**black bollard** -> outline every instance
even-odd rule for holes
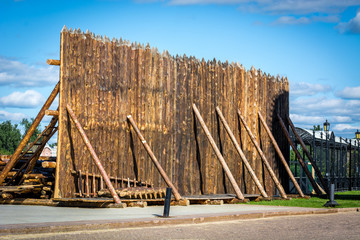
[[[329,201],[324,204],[325,207],[334,207],[338,205],[340,205],[334,200],[334,196],[335,186],[332,182],[331,184],[330,191]]]
[[[172,192],[172,188],[166,188],[166,193],[164,205],[164,210],[163,217],[169,217],[170,207],[171,198]]]

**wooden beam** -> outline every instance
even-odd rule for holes
[[[49,65],[53,65],[60,66],[60,60],[51,59],[47,59],[47,64]]]
[[[264,119],[260,112],[258,112],[259,118],[267,133],[276,151],[277,152],[282,164],[287,172],[296,189],[301,197],[305,197],[304,193],[302,192],[301,188],[293,175],[293,174],[279,147],[274,137]]]
[[[283,131],[288,141],[297,157],[299,162],[308,178],[316,193],[316,194],[321,195],[321,192],[318,186],[312,176],[307,166],[304,162],[301,156],[290,137],[289,133],[282,119],[278,113],[277,116]]]
[[[130,123],[137,134],[138,138],[139,138],[148,154],[158,170],[164,180],[169,187],[172,188],[172,191],[176,200],[178,201],[181,199],[181,195],[179,193],[177,189],[173,184],[169,178],[166,173],[163,169],[153,153],[150,147],[145,140],[135,122],[131,116],[132,115],[128,115],[127,118]]]
[[[69,114],[81,136],[94,161],[104,179],[106,184],[110,191],[114,199],[115,203],[119,204],[121,202],[119,197],[115,191],[115,190],[107,174],[94,150],[82,127],[76,117],[74,113],[69,105],[67,105],[66,108]]]
[[[58,82],[47,100],[43,106],[35,119],[17,148],[9,161],[3,170],[0,175],[0,185],[3,183],[7,174],[14,166],[17,162],[22,151],[25,147],[38,126],[43,118],[45,114],[45,112],[51,105],[59,91],[59,89],[60,83]]]
[[[235,148],[240,156],[240,157],[247,169],[250,174],[250,175],[257,186],[259,190],[264,198],[268,198],[268,196],[266,192],[258,179],[254,171],[246,158],[246,157],[240,147],[236,139],[224,117],[219,107],[216,107],[216,111],[230,138],[235,147]]]
[[[45,113],[45,115],[55,116],[59,116],[59,111],[57,110],[46,110]]]
[[[288,115],[286,116],[289,124],[295,136],[299,142],[302,147],[303,150],[307,156],[311,164],[314,169],[316,174],[322,185],[327,195],[330,193],[327,185],[325,182],[320,170],[318,168],[316,164],[308,150],[305,145],[303,141],[296,131],[295,127],[292,122]]]
[[[287,198],[287,196],[281,184],[277,178],[268,161],[265,155],[257,142],[255,137],[252,133],[246,122],[239,109],[238,110],[237,112],[240,118],[240,119],[244,126],[250,138],[258,152],[263,162],[269,173],[274,182],[280,193],[283,198]]]
[[[213,149],[226,174],[230,181],[234,189],[237,196],[240,200],[244,200],[245,199],[237,183],[223,157],[214,140],[211,135],[211,134],[206,125],[200,113],[195,104],[192,105],[194,112],[202,127],[209,141],[209,142]]]

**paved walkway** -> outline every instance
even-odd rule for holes
[[[144,208],[140,208],[134,207],[122,209],[112,208],[77,208],[57,207],[35,206],[11,205],[0,205],[0,235],[13,234],[17,234],[68,231],[91,229],[105,229],[135,227],[148,226],[155,226],[167,224],[183,224],[209,222],[228,220],[263,218],[275,216],[300,215],[307,214],[330,213],[335,213],[339,211],[356,211],[356,209],[325,209],[303,208],[253,205],[239,204],[228,204],[224,205],[206,205],[172,206],[170,209],[170,218],[159,218],[163,213],[163,206],[152,206]]]

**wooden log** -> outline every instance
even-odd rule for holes
[[[24,174],[23,177],[25,179],[44,179],[48,177],[42,174],[36,174],[32,173],[30,174]]]
[[[45,161],[41,163],[42,167],[45,168],[56,168],[56,162]]]
[[[5,192],[2,192],[1,194],[1,198],[4,199],[13,199],[14,198],[13,194]]]
[[[86,171],[85,176],[85,181],[86,193],[86,197],[90,197],[89,181],[89,176],[88,171]]]
[[[239,109],[238,109],[237,113],[247,132],[251,140],[258,152],[271,177],[273,180],[280,193],[283,198],[287,198],[286,194],[281,184],[277,178],[266,157],[262,151],[254,136],[248,126],[246,122]]]
[[[45,114],[45,112],[51,105],[57,95],[59,91],[59,87],[60,83],[58,82],[47,100],[43,106],[35,119],[22,140],[21,141],[11,158],[3,170],[0,175],[0,185],[3,183],[6,177],[8,172],[10,172],[19,159],[20,158],[18,158],[28,142],[29,142],[30,138],[40,123]]]
[[[79,131],[83,140],[93,159],[101,174],[104,179],[106,184],[110,191],[114,199],[115,203],[121,203],[120,199],[116,193],[114,188],[107,174],[95,152],[88,139],[83,129],[77,119],[74,113],[69,105],[67,105],[66,108],[69,113],[71,118],[74,122],[78,131]]]
[[[308,150],[305,145],[303,141],[296,131],[295,127],[292,122],[289,116],[287,115],[286,115],[288,122],[295,136],[299,142],[302,147],[303,150],[307,156],[311,164],[314,169],[316,174],[322,185],[327,195],[329,195],[329,190],[327,185],[325,182],[320,170],[319,169],[316,164]]]
[[[192,105],[195,115],[199,121],[207,137],[217,157],[232,185],[238,198],[242,200],[244,199],[244,197],[237,183],[223,157],[214,140],[211,135],[211,134],[206,125],[200,114],[200,113],[195,104]]]
[[[150,147],[142,135],[136,124],[132,118],[131,115],[128,115],[127,118],[135,131],[137,134],[137,135],[141,141],[145,149],[153,162],[164,180],[169,187],[172,188],[172,191],[176,200],[180,200],[181,198],[181,196],[178,191],[176,187],[174,186],[164,170],[163,169],[153,153]]]
[[[285,134],[287,140],[291,146],[299,162],[308,178],[316,193],[316,194],[321,195],[321,192],[318,186],[312,176],[312,175],[308,169],[301,156],[290,137],[289,133],[282,119],[279,114],[277,116],[281,126],[284,134]]]
[[[60,60],[51,59],[47,59],[47,61],[46,61],[48,65],[51,65],[60,66]]]
[[[83,195],[83,188],[82,173],[80,169],[78,172],[78,184],[79,196],[82,197]]]
[[[57,110],[46,110],[45,113],[45,115],[52,116],[59,116],[59,111]]]
[[[279,147],[274,137],[266,123],[261,113],[259,112],[258,111],[259,118],[267,133],[281,161],[290,178],[294,185],[300,196],[303,197],[305,196],[301,189],[292,172]]]
[[[224,117],[219,107],[216,107],[216,111],[229,136],[237,151],[240,156],[241,159],[245,165],[253,180],[261,193],[263,197],[267,198],[268,196],[260,182],[257,177],[254,171],[246,158],[246,157],[240,147],[236,139]]]

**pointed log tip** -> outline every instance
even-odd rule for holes
[[[67,25],[64,25],[61,31],[62,32],[68,32],[68,30],[66,26]]]

